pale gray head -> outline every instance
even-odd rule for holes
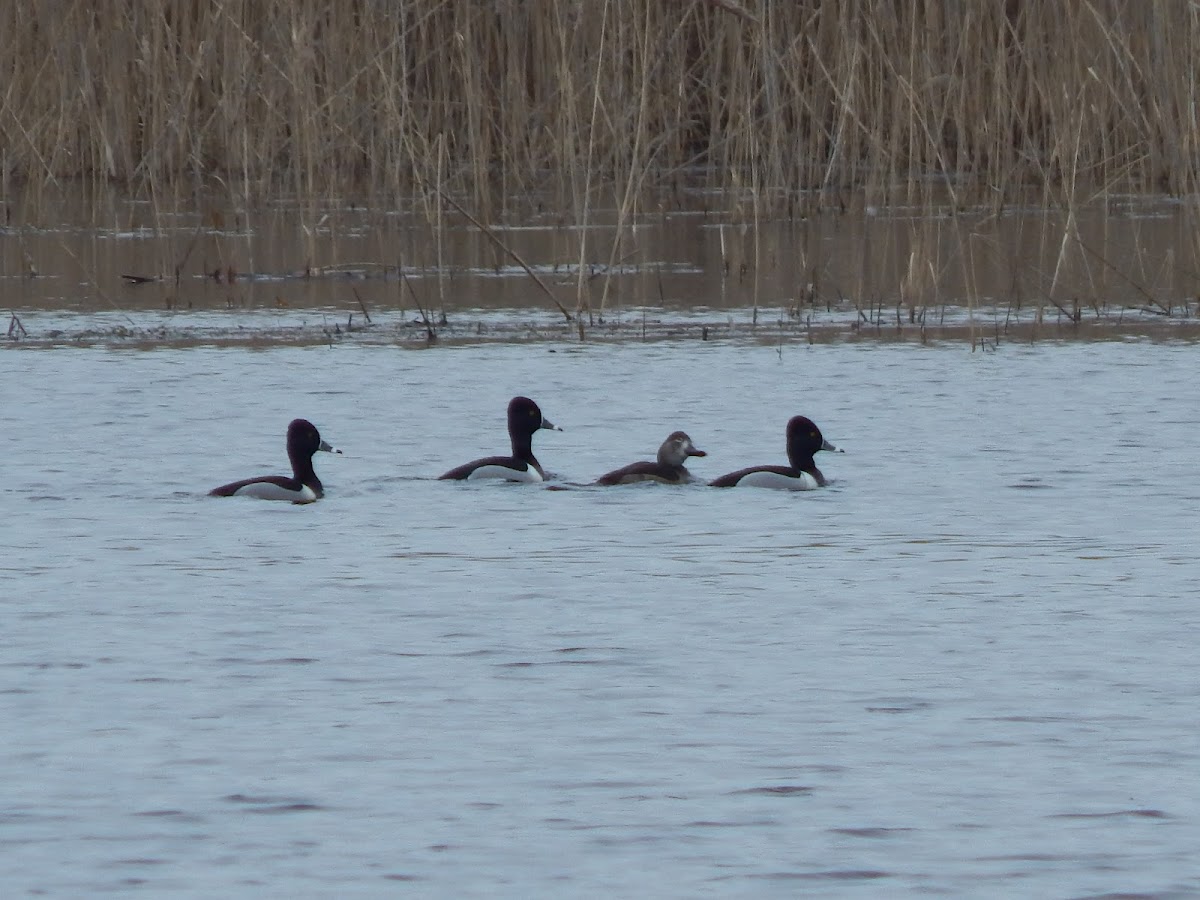
[[[657,458],[659,463],[666,466],[677,467],[683,466],[688,458],[693,456],[702,457],[707,455],[705,451],[697,449],[688,435],[681,431],[676,431],[669,436],[659,448]]]

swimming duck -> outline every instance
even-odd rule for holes
[[[443,474],[439,480],[474,480],[488,478],[496,478],[509,481],[535,483],[545,481],[545,471],[532,453],[532,436],[538,429],[553,430],[563,430],[547,419],[534,401],[520,395],[510,401],[507,413],[508,427],[512,448],[512,455],[486,457],[463,464]]]
[[[675,431],[659,447],[656,462],[643,461],[630,464],[601,476],[595,484],[606,486],[650,481],[669,484],[683,484],[692,480],[692,476],[684,465],[688,457],[705,457],[706,452],[695,447],[689,436],[684,431]]]
[[[245,496],[271,500],[282,500],[300,504],[313,502],[323,496],[323,486],[313,467],[312,456],[319,451],[341,454],[341,452],[322,440],[318,429],[306,419],[295,419],[289,424],[287,434],[287,450],[293,472],[292,477],[278,476],[264,476],[242,480],[214,488],[209,496]]]
[[[789,466],[759,466],[744,469],[724,475],[710,482],[710,486],[723,487],[743,486],[764,487],[791,490],[810,490],[826,485],[827,481],[815,464],[813,457],[819,451],[842,452],[824,438],[818,427],[808,417],[796,416],[789,420],[786,431]]]

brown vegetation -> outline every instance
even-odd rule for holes
[[[150,227],[160,228],[182,210],[201,218],[150,266],[150,282],[203,269],[230,285],[257,265],[249,238],[282,205],[300,214],[292,267],[311,273],[343,264],[317,237],[331,216],[369,207],[379,248],[373,264],[438,272],[437,298],[414,299],[431,334],[424,307],[447,307],[451,219],[487,238],[481,266],[517,263],[529,274],[537,299],[583,331],[601,324],[605,310],[630,302],[613,273],[650,264],[639,229],[665,211],[702,206],[717,226],[722,273],[754,310],[782,303],[799,321],[821,306],[852,303],[863,327],[927,327],[951,305],[997,308],[1078,323],[1109,310],[1190,317],[1200,292],[1200,234],[1191,202],[1172,206],[1169,238],[1139,222],[1127,195],[1200,193],[1200,117],[1195,114],[1200,48],[1200,6],[1180,0],[449,0],[110,0],[32,0],[0,8],[0,199],[7,225],[41,222],[39,199],[83,193],[148,199]],[[497,223],[532,211],[566,226],[553,236],[552,266],[566,274],[547,285]],[[400,208],[426,224],[421,234],[398,244],[390,212]],[[143,215],[95,205],[94,224]],[[23,242],[24,271],[38,270]],[[20,265],[0,252],[0,272]]]
[[[113,0],[109,3],[34,0],[5,4],[0,21],[0,187],[87,178],[157,195],[219,185],[250,200],[285,194],[303,200],[351,190],[378,201],[450,190],[479,210],[536,193],[582,220],[593,201],[621,210],[635,208],[646,189],[695,184],[747,197],[763,212],[799,214],[842,203],[844,192],[863,190],[869,204],[917,199],[934,182],[960,205],[1002,206],[1033,185],[1047,205],[1062,207],[1099,191],[1197,191],[1198,119],[1194,112],[1200,42],[1200,11],[1179,0],[914,0],[491,0],[409,0],[392,4],[365,0]]]

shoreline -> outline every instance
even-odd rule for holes
[[[605,345],[631,343],[742,343],[776,348],[872,342],[937,346],[962,345],[969,349],[994,350],[1009,344],[1100,342],[1134,340],[1200,342],[1200,317],[1168,316],[1130,309],[1075,321],[1057,311],[1038,320],[1036,309],[1016,318],[1004,310],[977,311],[973,320],[965,309],[948,308],[939,324],[868,320],[864,313],[851,309],[799,319],[777,308],[754,311],[746,309],[690,314],[665,314],[660,310],[631,311],[583,324],[541,311],[465,311],[430,324],[405,312],[378,311],[370,322],[344,310],[293,311],[285,323],[275,313],[251,313],[242,317],[196,313],[155,313],[160,321],[146,322],[144,312],[63,313],[28,310],[11,312],[4,349],[110,348],[115,349],[184,349],[204,347],[239,347],[255,349],[303,346],[352,346],[427,349],[505,344]],[[179,322],[187,318],[211,321]]]

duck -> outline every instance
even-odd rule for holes
[[[508,428],[512,449],[512,456],[494,456],[481,458],[456,467],[440,476],[438,480],[460,480],[499,479],[514,482],[539,483],[546,480],[546,473],[532,452],[532,436],[538,430],[563,431],[544,416],[539,406],[532,399],[518,395],[509,402],[507,412]]]
[[[298,504],[310,503],[324,496],[323,486],[314,469],[312,459],[315,453],[319,451],[338,454],[342,452],[323,440],[317,428],[309,420],[298,418],[289,423],[287,434],[287,451],[293,473],[292,477],[280,476],[264,476],[237,481],[216,488],[209,492],[211,496],[243,496],[261,499],[288,501]]]
[[[656,462],[643,461],[635,462],[601,476],[595,484],[605,486],[643,482],[654,482],[668,484],[683,484],[694,480],[684,464],[689,457],[705,457],[708,453],[695,447],[690,437],[684,431],[675,431],[667,437],[658,450]]]
[[[742,469],[722,476],[710,482],[710,486],[719,487],[749,486],[791,490],[811,490],[827,485],[827,480],[815,464],[814,456],[817,451],[843,452],[825,439],[820,430],[809,418],[802,416],[793,416],[786,427],[788,466],[759,466]]]

